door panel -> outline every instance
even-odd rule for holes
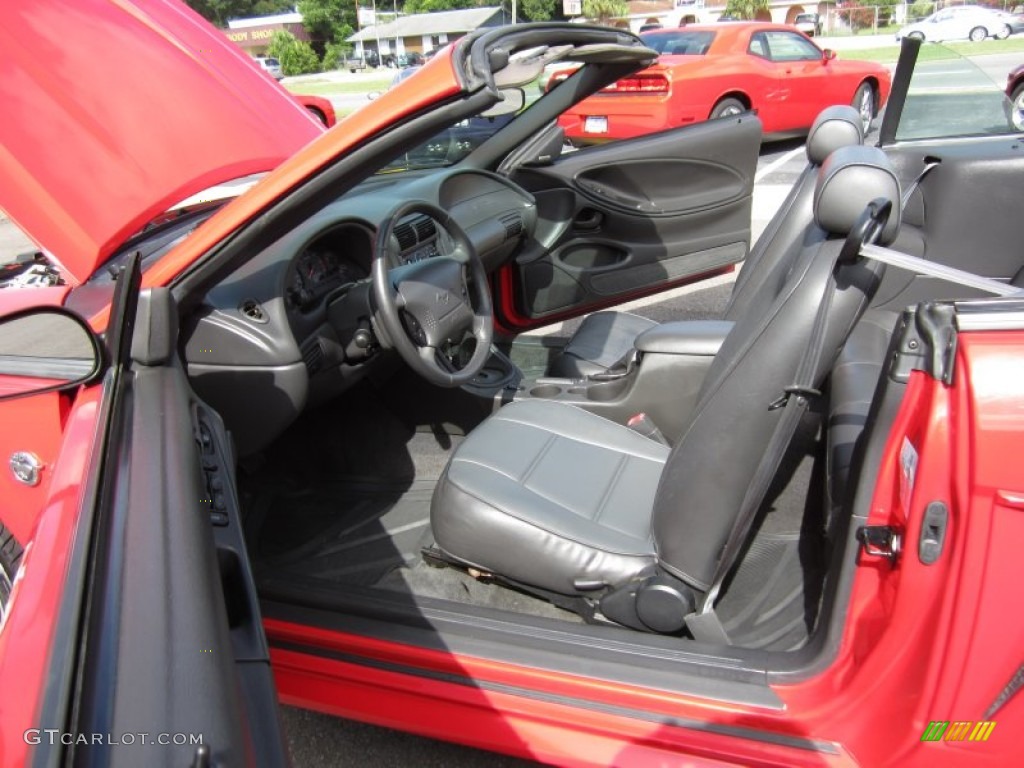
[[[518,168],[511,177],[536,197],[539,221],[533,240],[527,244],[503,277],[513,286],[512,307],[506,294],[498,299],[503,320],[509,327],[525,327],[652,292],[734,265],[746,257],[750,243],[751,198],[761,136],[761,122],[752,114],[567,153],[548,166]]]
[[[103,756],[104,764],[159,766],[217,764],[287,765],[287,754],[276,710],[276,696],[258,604],[241,530],[228,438],[218,417],[195,398],[176,356],[176,313],[168,290],[155,289],[141,297],[130,354],[126,350],[114,406],[93,545],[94,570],[88,590],[88,617],[81,641],[81,672],[75,702],[66,730],[73,733],[142,734],[127,746],[112,746]]]

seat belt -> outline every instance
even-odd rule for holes
[[[961,285],[977,289],[1001,296],[1020,295],[1024,290],[1008,284],[949,266],[940,264],[884,247],[871,244],[863,244],[860,250],[861,255],[870,259],[919,274],[938,278]]]
[[[940,165],[942,161],[936,160],[927,161],[925,166],[919,174],[913,179],[904,192],[901,198],[901,208],[906,209],[911,197],[923,180],[932,170]]]
[[[817,312],[809,341],[798,365],[793,385],[787,386],[779,398],[768,405],[769,409],[784,409],[741,502],[740,510],[724,546],[709,587],[693,612],[685,617],[686,626],[696,641],[722,645],[731,644],[726,631],[713,607],[723,584],[742,550],[756,514],[760,508],[784,455],[809,404],[809,398],[820,394],[814,387],[814,377],[824,348],[827,322],[836,291],[835,264],[855,259],[863,248],[863,243],[874,240],[883,229],[892,207],[890,201],[879,198],[871,202],[853,227],[843,246],[833,257],[832,268]]]

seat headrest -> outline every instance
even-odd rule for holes
[[[864,139],[860,114],[854,107],[846,105],[836,105],[824,109],[815,120],[808,135],[805,147],[808,161],[814,165],[821,165],[832,152],[841,147],[862,144]]]
[[[815,221],[820,228],[834,235],[846,236],[868,204],[876,198],[885,198],[891,202],[892,208],[888,221],[876,241],[878,245],[889,245],[895,238],[901,222],[901,200],[900,183],[887,156],[877,147],[858,145],[839,148],[826,159],[818,173],[814,199]]]

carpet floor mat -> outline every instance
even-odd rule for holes
[[[794,650],[805,644],[809,637],[818,609],[820,575],[812,558],[802,555],[799,534],[764,534],[753,540],[715,609],[733,644],[740,647],[782,651]]]
[[[429,540],[429,512],[434,480],[406,483],[390,483],[341,480],[319,484],[311,489],[264,489],[246,521],[247,536],[257,578],[263,573],[273,571],[277,577],[286,573],[366,586],[373,585],[392,569],[411,565],[419,560],[420,547]]]

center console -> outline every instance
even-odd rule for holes
[[[671,444],[678,439],[689,422],[708,369],[732,326],[729,321],[680,321],[661,324],[639,335],[634,343],[635,359],[628,367],[578,379],[542,377],[522,380],[515,387],[513,399],[538,398],[556,400],[577,406],[623,424],[636,414],[645,413]]]

